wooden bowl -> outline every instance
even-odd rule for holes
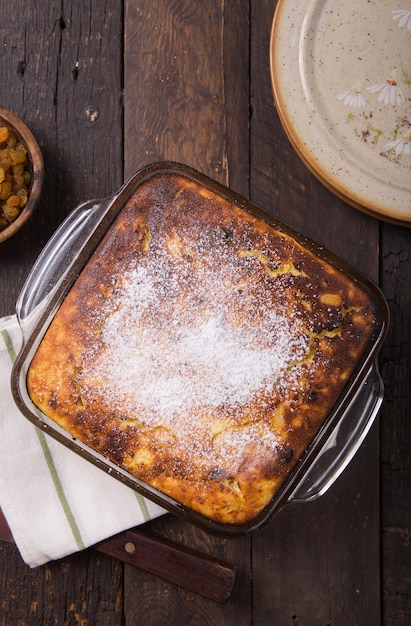
[[[27,126],[12,112],[7,109],[0,107],[0,126],[7,126],[12,133],[16,136],[17,141],[22,143],[26,147],[27,151],[28,162],[24,168],[29,171],[31,177],[28,188],[27,202],[16,219],[0,231],[0,244],[13,235],[29,220],[38,204],[41,194],[44,175],[44,166],[42,154],[36,140]]]

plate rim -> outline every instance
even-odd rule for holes
[[[411,211],[409,216],[383,204],[379,204],[372,199],[367,202],[365,197],[354,188],[347,193],[343,184],[339,184],[338,178],[317,155],[311,145],[309,146],[302,136],[297,124],[294,120],[292,112],[285,102],[285,98],[282,94],[282,87],[283,83],[281,79],[280,64],[277,60],[277,49],[278,33],[287,10],[290,8],[301,13],[305,12],[308,4],[315,4],[323,0],[308,0],[301,4],[296,5],[292,0],[278,0],[272,21],[269,46],[270,78],[277,113],[286,135],[292,146],[301,160],[307,168],[328,190],[348,204],[358,210],[377,219],[403,226],[411,227]],[[302,107],[306,106],[302,97],[301,103]],[[298,22],[297,27],[300,33],[300,26]]]

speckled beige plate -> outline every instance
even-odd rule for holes
[[[402,0],[357,0],[353,3],[328,0],[279,0],[273,22],[270,46],[271,75],[277,110],[288,137],[302,160],[323,184],[354,207],[381,219],[411,226],[411,4]]]

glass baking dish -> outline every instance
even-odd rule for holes
[[[43,250],[28,277],[17,302],[16,310],[23,337],[23,344],[12,371],[11,386],[15,401],[22,413],[36,426],[120,481],[166,509],[209,531],[231,535],[249,533],[261,527],[276,512],[286,505],[295,502],[308,502],[324,494],[338,478],[357,451],[372,425],[383,399],[383,384],[378,370],[377,356],[386,334],[389,321],[389,312],[384,296],[374,283],[323,248],[262,211],[247,200],[185,165],[168,162],[150,164],[138,172],[115,194],[108,198],[88,201],[78,206],[65,220]],[[118,214],[140,185],[158,173],[176,173],[194,181],[289,235],[311,252],[347,275],[371,295],[377,314],[374,333],[358,366],[348,382],[343,393],[303,455],[268,505],[253,519],[245,524],[235,525],[217,523],[194,511],[140,480],[71,435],[35,407],[28,394],[26,383],[26,373],[33,357],[56,312],[84,266]]]

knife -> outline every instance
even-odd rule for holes
[[[122,561],[200,595],[219,603],[224,603],[230,596],[234,586],[236,569],[234,565],[171,541],[157,535],[140,530],[132,529],[120,533],[108,539],[94,545],[93,549]],[[12,534],[3,513],[0,508],[0,540],[14,542]]]

